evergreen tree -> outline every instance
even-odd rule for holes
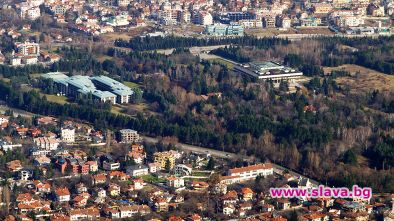
[[[168,174],[171,170],[171,164],[169,159],[167,159],[165,165],[165,170]]]
[[[215,166],[215,163],[213,157],[211,157],[208,162],[206,166],[206,169],[209,170],[213,170]]]

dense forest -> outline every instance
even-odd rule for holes
[[[371,89],[368,93],[352,94],[337,82],[338,78],[351,76],[347,71],[334,71],[324,76],[321,65],[325,57],[319,56],[330,50],[335,50],[342,54],[351,57],[365,49],[372,42],[357,39],[357,43],[350,44],[337,39],[322,43],[318,40],[307,40],[298,42],[272,45],[266,49],[250,47],[229,47],[223,50],[230,54],[236,55],[238,51],[252,60],[276,59],[282,58],[283,62],[301,69],[311,78],[304,84],[305,88],[289,94],[286,83],[276,89],[271,82],[261,82],[233,73],[229,67],[217,61],[201,61],[184,48],[179,48],[170,56],[152,52],[135,51],[127,53],[114,49],[109,49],[104,53],[111,58],[100,62],[95,59],[87,49],[67,48],[59,49],[58,53],[63,55],[62,65],[56,64],[49,69],[54,70],[69,70],[81,74],[107,74],[116,79],[138,82],[143,88],[143,101],[155,115],[145,111],[133,116],[114,114],[109,111],[110,107],[92,108],[90,101],[82,100],[73,104],[61,105],[47,101],[36,92],[23,92],[14,84],[0,84],[0,99],[7,100],[9,105],[39,114],[70,117],[92,122],[97,128],[132,128],[146,135],[177,138],[181,142],[209,147],[220,150],[239,153],[240,157],[247,155],[254,155],[261,160],[270,160],[330,184],[338,186],[349,186],[355,183],[364,186],[372,186],[375,191],[394,191],[394,157],[393,132],[394,123],[390,116],[394,108],[394,100],[391,92]],[[221,97],[212,96],[202,97],[213,92],[221,92]],[[357,47],[357,50],[342,49],[342,45],[349,47]],[[391,48],[392,40],[385,40],[388,48]],[[30,70],[25,71],[27,80],[32,81],[29,77]]]
[[[136,51],[153,50],[175,48],[181,48],[199,46],[229,45],[232,44],[242,46],[253,46],[259,48],[267,48],[274,45],[280,44],[285,45],[289,43],[289,41],[276,38],[259,38],[251,36],[247,36],[230,38],[199,38],[179,37],[173,36],[163,37],[159,36],[155,37],[137,37],[131,38],[128,42],[120,39],[115,41],[115,46],[122,47],[127,47],[132,49]]]

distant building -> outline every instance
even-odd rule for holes
[[[64,127],[66,128],[61,128],[61,139],[62,141],[67,143],[71,143],[75,142],[75,128],[69,127]]]
[[[249,180],[254,179],[258,176],[264,176],[273,175],[273,167],[271,163],[266,163],[264,164],[260,164],[254,165],[238,168],[229,169],[228,174],[230,176],[234,177],[239,176],[241,181]]]
[[[242,25],[231,25],[217,24],[213,24],[215,25],[210,25],[206,26],[204,33],[208,35],[219,36],[243,36],[244,34],[244,29]]]
[[[187,176],[191,175],[192,171],[192,167],[191,165],[179,164],[174,167],[174,174],[177,176]]]
[[[315,14],[325,14],[330,13],[333,9],[332,5],[328,3],[316,3],[314,4],[313,5],[313,9]]]
[[[127,103],[131,103],[131,97],[134,92],[130,88],[119,82],[108,77],[104,76],[95,76],[93,77],[77,75],[69,77],[67,75],[57,72],[42,74],[42,78],[48,78],[52,79],[57,86],[60,92],[65,95],[75,97],[82,95],[87,97],[90,96],[94,99],[99,100],[103,102],[109,102],[113,104],[119,103],[120,104]]]
[[[291,28],[291,19],[289,17],[285,16],[278,16],[278,18],[276,20],[277,25],[276,26],[284,29],[288,29]]]
[[[29,42],[27,41],[23,43],[19,42],[16,42],[15,45],[16,50],[17,48],[17,52],[25,56],[32,55],[36,55],[37,57],[40,53],[40,48],[39,44],[33,42]]]
[[[117,5],[121,7],[126,7],[130,4],[130,0],[117,0]]]
[[[163,170],[167,167],[166,166],[167,162],[169,162],[169,168],[172,169],[173,169],[175,165],[175,161],[176,157],[175,156],[172,152],[168,151],[164,152],[158,152],[154,153],[154,161],[162,171]]]
[[[119,131],[120,141],[120,142],[125,143],[131,143],[138,142],[140,139],[138,132],[134,130],[130,129],[123,129]]]
[[[45,137],[40,137],[38,138],[34,138],[34,142],[40,149],[51,150],[56,150],[58,148],[59,144],[59,143],[56,139]]]
[[[208,12],[204,11],[197,11],[199,12],[195,12],[193,18],[193,22],[196,24],[205,25],[209,25],[213,24],[213,19],[212,15]]]
[[[136,177],[145,175],[149,174],[149,168],[145,166],[141,165],[133,165],[135,166],[130,166],[126,168],[127,174],[129,174],[131,176]]]
[[[225,12],[220,14],[218,20],[222,23],[229,24],[232,22],[238,22],[242,20],[255,20],[256,18],[256,14],[249,12],[245,12],[239,11],[241,12]]]
[[[263,18],[263,26],[266,28],[275,28],[276,26],[276,18],[272,16],[267,16]]]
[[[289,67],[270,61],[264,62],[253,62],[246,64],[234,66],[235,71],[246,74],[250,75],[259,79],[266,80],[271,80],[275,83],[278,83],[283,80],[292,81],[296,80],[303,76],[303,73]]]
[[[173,176],[169,176],[171,177],[168,177],[166,182],[167,186],[174,188],[179,188],[184,187],[184,179],[182,178],[177,177]]]

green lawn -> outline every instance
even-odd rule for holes
[[[235,65],[227,61],[220,58],[215,58],[217,59],[213,59],[211,60],[224,65],[227,66],[228,69],[231,70],[232,70],[234,66]]]
[[[165,179],[159,178],[157,176],[151,174],[142,176],[141,177],[145,182],[154,183],[158,183],[165,182]]]
[[[210,173],[206,172],[197,171],[193,171],[192,174],[192,176],[198,176],[205,177],[209,177]]]
[[[139,84],[132,82],[126,81],[122,83],[129,87],[133,89],[134,88],[136,88],[140,86]]]
[[[42,94],[46,96],[48,101],[60,104],[65,104],[70,102],[67,101],[67,97],[63,96],[52,95],[46,94]]]

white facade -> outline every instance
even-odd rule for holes
[[[172,176],[167,178],[167,186],[175,188],[179,188],[184,187],[184,179],[182,178]]]
[[[136,177],[145,175],[149,174],[149,168],[144,166],[134,166],[136,167],[131,167],[127,168],[127,174],[132,175],[130,176]]]
[[[273,169],[272,164],[267,163],[265,164],[259,164],[245,167],[230,169],[228,173],[229,176],[235,176],[233,177],[239,176],[241,181],[245,180],[249,180],[254,179],[258,176],[264,176],[273,175]]]
[[[27,10],[26,18],[32,20],[34,20],[41,16],[40,8],[38,7],[34,7]]]
[[[120,163],[116,162],[110,162],[104,161],[103,164],[103,169],[106,170],[118,170],[120,167]]]
[[[40,149],[51,150],[56,150],[58,148],[59,144],[59,143],[56,139],[44,137],[34,138],[34,142]]]
[[[179,164],[174,167],[174,174],[177,176],[187,176],[191,175],[192,171],[192,167],[184,164]]]
[[[198,11],[194,16],[194,23],[202,25],[212,25],[213,23],[213,19],[212,15],[208,12],[202,11]]]
[[[62,141],[67,143],[71,143],[75,142],[75,129],[73,128],[62,128],[61,131],[61,139]]]

